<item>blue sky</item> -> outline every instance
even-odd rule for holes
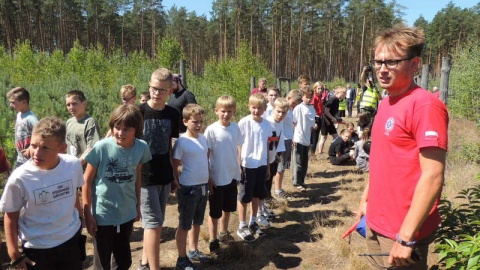
[[[451,0],[397,0],[397,3],[407,8],[403,11],[405,14],[404,19],[407,21],[408,25],[413,25],[414,21],[421,15],[428,21],[431,22],[437,12],[446,7]],[[166,11],[175,4],[178,7],[185,7],[189,11],[195,11],[199,15],[205,14],[209,19],[212,8],[212,0],[163,0],[163,5]],[[454,5],[463,8],[470,8],[479,3],[474,0],[454,0]]]

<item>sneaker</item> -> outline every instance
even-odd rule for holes
[[[299,191],[304,192],[306,192],[306,188],[305,187],[301,185],[297,185],[296,187]]]
[[[137,269],[140,270],[147,270],[151,269],[149,268],[149,264],[148,263],[146,264],[142,264],[140,259],[139,265]]]
[[[250,228],[251,234],[252,234],[257,237],[261,237],[265,235],[265,234],[261,229],[259,225],[255,222],[249,225],[249,230]]]
[[[209,262],[210,261],[210,257],[201,252],[197,249],[193,251],[188,251],[187,254],[188,258],[193,261],[197,261],[203,263]]]
[[[221,242],[225,243],[226,242],[231,242],[235,240],[233,236],[231,235],[229,231],[225,232],[219,232],[218,236],[218,240]]]
[[[263,213],[261,215],[257,216],[257,220],[259,225],[264,228],[266,228],[270,227],[270,224],[266,217],[265,217]]]
[[[288,201],[292,200],[292,199],[291,195],[286,192],[283,190],[281,190],[280,193],[277,194],[277,192],[275,195],[277,198],[278,199],[286,201]]]
[[[209,248],[210,252],[212,253],[218,251],[220,248],[219,239],[214,239],[216,240],[210,241]]]
[[[175,269],[178,270],[199,270],[199,268],[197,267],[190,261],[188,257],[178,257]]]
[[[245,227],[243,227],[238,230],[237,229],[237,234],[240,238],[246,242],[252,242],[256,240],[254,236],[252,234],[250,230],[246,225]]]
[[[270,220],[275,218],[275,214],[272,210],[265,206],[264,207],[264,211],[261,212],[261,215],[265,217],[266,219]]]

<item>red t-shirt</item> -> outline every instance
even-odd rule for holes
[[[253,88],[251,91],[250,95],[251,95],[255,94],[260,93],[265,95],[267,93],[267,89],[265,88],[266,89]]]
[[[373,230],[394,240],[410,207],[416,185],[421,175],[421,170],[419,162],[419,155],[422,147],[438,147],[447,151],[448,136],[447,132],[448,126],[448,113],[444,104],[428,92],[418,86],[399,96],[393,98],[389,96],[383,99],[374,120],[374,125],[372,129],[370,160],[370,179],[367,206],[367,224]],[[437,207],[439,202],[438,197],[427,218],[416,235],[415,240],[421,239],[429,235],[436,230],[440,222],[440,218]]]
[[[316,114],[316,116],[320,116],[323,115],[324,111],[324,107],[322,97],[316,94],[314,94],[312,101],[312,103],[314,107]]]

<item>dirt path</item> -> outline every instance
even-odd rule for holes
[[[200,265],[203,269],[356,269],[367,269],[365,260],[354,254],[363,252],[362,238],[358,235],[352,235],[352,242],[339,238],[343,233],[353,222],[351,211],[356,209],[359,198],[363,189],[364,175],[355,170],[355,166],[334,166],[329,164],[325,156],[321,159],[311,158],[309,166],[309,176],[306,180],[309,189],[305,192],[296,192],[291,183],[291,171],[287,171],[284,182],[284,188],[294,196],[293,200],[283,204],[278,204],[275,210],[277,217],[271,223],[271,227],[266,230],[267,235],[253,243],[245,244],[236,237],[235,232],[238,225],[238,217],[234,214],[231,219],[229,229],[236,238],[235,242],[221,246],[221,251],[212,263]],[[162,269],[174,269],[177,256],[175,241],[175,229],[178,222],[175,198],[171,197],[167,210],[168,216],[164,224],[161,246],[161,263]],[[131,243],[132,249],[133,265],[131,269],[137,269],[142,251],[142,230],[139,223],[136,223]],[[206,221],[201,229],[199,250],[208,253],[208,230]],[[91,270],[92,251],[90,246],[87,262]],[[331,143],[327,140],[326,147]]]

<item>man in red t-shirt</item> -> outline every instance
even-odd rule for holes
[[[250,95],[252,95],[258,93],[264,94],[266,97],[267,93],[267,80],[264,78],[260,78],[258,88],[253,88],[251,91]]]
[[[367,243],[372,265],[383,269],[393,266],[397,269],[427,269],[428,246],[433,240],[433,235],[440,222],[440,218],[437,207],[444,181],[444,171],[447,146],[448,113],[444,104],[428,92],[416,85],[413,78],[420,65],[422,51],[425,39],[422,29],[407,27],[403,25],[397,25],[383,33],[375,40],[375,57],[371,64],[381,87],[390,93],[380,104],[372,130],[370,160],[370,177],[361,200],[357,218],[365,214],[369,229],[367,233]],[[382,253],[390,256],[378,256]]]

